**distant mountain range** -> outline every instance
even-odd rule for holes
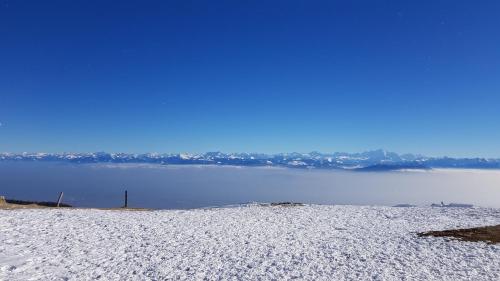
[[[181,165],[185,164],[206,165],[266,166],[303,168],[343,169],[361,171],[381,171],[409,169],[455,168],[484,169],[500,169],[500,159],[471,158],[427,157],[419,155],[407,154],[400,155],[396,153],[383,150],[376,150],[360,153],[321,153],[317,152],[305,153],[283,153],[279,154],[239,153],[208,152],[201,154],[170,154],[148,153],[144,154],[110,153],[101,152],[91,153],[0,153],[0,161],[54,161],[74,163],[145,163],[166,165],[170,164]]]

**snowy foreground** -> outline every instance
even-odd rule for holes
[[[418,238],[415,233],[422,231],[500,224],[500,210],[480,208],[406,208],[384,207],[332,206],[273,207],[252,205],[232,208],[201,209],[182,211],[111,211],[78,209],[68,210],[41,209],[21,210],[0,210],[0,280],[167,280],[171,279],[212,280],[306,279],[311,280],[463,280],[500,280],[500,246],[474,242],[464,242],[439,238]]]

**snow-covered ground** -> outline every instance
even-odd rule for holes
[[[33,209],[29,210],[0,210],[0,280],[168,280],[172,279],[209,280],[267,280],[275,279],[342,280],[500,280],[500,245],[488,245],[484,243],[453,241],[441,238],[418,238],[415,233],[421,231],[500,224],[500,210],[481,208],[435,208],[425,207],[413,208],[337,206],[269,207],[253,205],[229,208],[165,211],[126,211]]]

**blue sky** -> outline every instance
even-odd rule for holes
[[[197,152],[220,150],[228,152],[359,151],[381,148],[393,151],[436,155],[500,157],[500,1],[300,1],[0,1],[0,151],[20,152],[24,151]]]

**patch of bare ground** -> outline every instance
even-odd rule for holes
[[[275,202],[271,203],[265,204],[260,204],[263,206],[280,207],[295,207],[304,206],[306,205],[302,203],[292,202]]]
[[[7,199],[3,196],[0,196],[0,209],[25,209],[38,208],[57,207],[57,203],[53,202],[41,202],[27,201],[21,200]],[[60,203],[60,207],[71,207],[70,205],[62,203]]]
[[[426,237],[430,236],[437,237],[449,237],[465,241],[480,242],[485,242],[491,244],[500,243],[500,224],[495,226],[490,226],[473,228],[465,229],[459,229],[439,231],[433,231],[418,233],[418,237]]]
[[[1,209],[5,210],[24,209],[43,208],[49,208],[51,207],[42,206],[35,204],[24,205],[12,204],[7,203],[5,204],[0,204],[0,211]]]
[[[74,208],[70,205],[62,203],[61,202],[60,207],[57,207],[57,203],[51,202],[38,202],[26,201],[20,200],[6,199],[2,196],[0,196],[0,210],[31,209],[37,209],[42,208],[46,209],[61,208],[82,209],[84,208]],[[152,210],[147,208],[115,207],[109,208],[89,208],[91,209],[108,210],[131,211],[145,211]]]

